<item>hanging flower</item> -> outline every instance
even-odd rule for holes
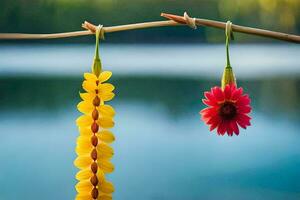
[[[229,20],[226,24],[225,34],[226,36],[226,61],[227,61],[222,77],[221,84],[221,88],[216,86],[212,88],[210,92],[205,92],[204,95],[206,99],[202,100],[204,104],[208,106],[208,108],[203,109],[200,113],[204,122],[210,126],[210,131],[211,131],[217,128],[218,135],[223,135],[226,133],[230,136],[234,134],[239,135],[239,126],[246,129],[246,127],[251,125],[250,120],[249,113],[251,112],[250,99],[248,95],[243,93],[243,88],[237,88],[236,79],[231,66],[229,56],[229,43],[230,39],[233,39],[232,24]]]
[[[239,126],[246,129],[246,127],[251,125],[250,120],[249,113],[251,112],[250,99],[248,94],[243,94],[243,88],[237,88],[236,83],[236,79],[228,59],[227,65],[224,70],[221,82],[221,87],[216,86],[212,88],[210,92],[204,92],[205,99],[202,100],[204,104],[208,106],[208,108],[203,109],[200,113],[204,122],[210,126],[210,131],[211,131],[217,128],[218,135],[223,135],[226,133],[230,136],[234,134],[239,135]]]
[[[217,86],[212,88],[210,92],[205,92],[204,94],[207,99],[203,99],[203,103],[209,107],[204,109],[200,113],[204,122],[210,126],[210,132],[216,128],[219,135],[224,135],[227,131],[227,135],[232,136],[234,132],[237,136],[239,134],[239,130],[238,125],[246,130],[246,126],[250,126],[250,119],[251,119],[248,115],[251,111],[250,103],[250,99],[247,94],[243,94],[243,88],[238,88],[233,84],[227,84],[224,90]]]
[[[114,153],[112,147],[109,146],[115,139],[113,134],[108,130],[114,126],[113,118],[115,114],[114,108],[104,103],[114,98],[114,85],[105,82],[112,76],[112,73],[108,71],[102,71],[101,61],[99,55],[99,40],[104,38],[103,26],[99,25],[96,30],[96,41],[95,56],[93,61],[92,70],[93,73],[85,73],[84,76],[85,79],[82,85],[83,89],[87,92],[79,94],[82,100],[77,107],[82,114],[76,121],[80,134],[77,140],[76,152],[78,156],[73,164],[81,170],[76,175],[76,179],[79,181],[76,186],[77,193],[76,200],[112,200],[112,194],[114,191],[114,187],[112,183],[106,180],[105,174],[113,172],[114,168],[113,164],[110,161]]]
[[[76,200],[92,200],[96,199],[107,200],[111,200],[114,189],[114,185],[105,179],[105,174],[113,172],[114,168],[113,164],[110,161],[113,155],[113,149],[109,145],[115,139],[113,134],[108,129],[114,126],[113,118],[115,114],[114,110],[110,105],[106,105],[105,102],[111,100],[114,96],[114,87],[111,83],[104,83],[111,77],[112,73],[108,71],[104,71],[98,76],[91,73],[85,73],[84,76],[85,80],[82,85],[86,92],[80,94],[82,101],[78,105],[78,110],[84,114],[76,120],[77,125],[79,128],[80,135],[77,140],[76,152],[78,156],[74,162],[75,166],[80,169],[75,178],[79,181],[76,186],[77,193]]]

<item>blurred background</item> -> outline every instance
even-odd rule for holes
[[[149,29],[106,34],[106,40],[100,43],[100,52],[104,69],[113,71],[112,83],[116,86],[116,97],[111,103],[116,109],[116,125],[113,129],[117,141],[113,144],[115,154],[113,161],[117,169],[108,177],[115,185],[114,200],[138,199],[145,200],[179,200],[220,199],[263,200],[300,199],[300,137],[299,133],[300,123],[300,45],[281,42],[270,39],[235,33],[235,39],[230,47],[231,61],[239,84],[252,98],[252,126],[233,137],[219,136],[208,131],[208,127],[201,121],[198,112],[205,107],[201,101],[204,92],[219,84],[225,61],[224,31],[212,28],[200,27],[196,30],[185,27],[162,27]],[[80,114],[76,109],[81,89],[82,73],[90,70],[94,52],[94,36],[76,38],[32,41],[0,41],[0,179],[0,200],[35,199],[51,200],[56,199],[75,199],[76,170],[74,166],[76,137],[79,135],[74,121]],[[80,0],[18,0],[12,1],[0,0],[0,32],[48,33],[80,30],[81,23],[86,20],[96,24],[101,23],[107,26],[157,20],[163,20],[159,14],[165,12],[181,15],[186,10],[190,16],[225,21],[230,20],[237,24],[297,34],[300,34],[300,0],[207,0],[175,1],[149,0],[139,1],[97,0],[86,1]]]
[[[156,0],[132,0],[128,1],[114,0],[89,0],[89,2],[82,0],[0,0],[0,6],[1,10],[0,15],[1,22],[0,27],[0,32],[21,32],[40,33],[63,32],[75,30],[79,30],[81,23],[86,20],[96,24],[100,23],[106,26],[157,20],[164,20],[160,16],[160,12],[167,12],[182,15],[186,10],[191,17],[205,18],[224,21],[230,20],[237,24],[263,28],[285,32],[296,33],[300,31],[300,0],[193,0],[186,1]],[[185,27],[180,28],[168,27],[163,27],[149,30],[140,30],[109,34],[109,43],[130,43],[134,42],[143,43],[151,43],[155,42],[172,43],[200,42],[204,41],[215,42],[223,42],[224,38],[224,33],[220,30],[212,28],[205,29],[201,28],[197,31],[190,30]],[[239,42],[255,41],[273,42],[272,40],[258,38],[251,36],[237,34],[236,36]],[[58,40],[54,42],[68,42],[71,40],[75,42],[81,42],[92,41],[90,37],[83,37],[74,39]]]

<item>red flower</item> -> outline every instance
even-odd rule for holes
[[[248,115],[251,111],[250,100],[249,96],[246,94],[243,95],[243,88],[236,88],[235,84],[227,84],[224,90],[217,86],[212,88],[210,92],[205,92],[204,94],[207,99],[203,99],[203,103],[209,107],[203,109],[200,113],[204,122],[210,126],[210,132],[216,128],[219,135],[224,135],[227,131],[227,135],[232,136],[234,132],[237,136],[239,133],[239,129],[238,125],[246,130],[246,127],[251,125],[249,120],[251,119]]]

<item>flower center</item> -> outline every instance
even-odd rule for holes
[[[223,118],[228,120],[232,119],[236,116],[237,112],[236,105],[235,107],[234,103],[230,102],[224,102],[220,107],[219,111],[219,115]]]

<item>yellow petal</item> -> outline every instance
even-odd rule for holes
[[[75,199],[76,200],[93,200],[92,195],[91,197],[91,193],[86,193],[82,194],[78,194]]]
[[[99,186],[100,191],[104,193],[113,193],[114,191],[114,187],[112,183],[108,181],[106,181],[101,184]]]
[[[91,153],[93,147],[91,143],[91,137],[87,136],[82,136],[82,135],[78,137],[77,142],[76,151],[77,155],[81,156],[82,155],[90,154],[90,151]]]
[[[113,99],[115,95],[114,93],[110,92],[106,93],[101,94],[101,99],[104,101],[109,101]]]
[[[91,103],[93,102],[83,101],[81,102],[77,105],[78,110],[82,113],[86,114],[90,114],[94,109],[95,108],[93,104]]]
[[[114,135],[109,131],[107,130],[102,130],[104,131],[100,131],[97,135],[100,141],[107,142],[105,143],[110,143],[114,141],[115,139]]]
[[[100,169],[98,169],[97,173],[97,177],[99,181],[99,183],[103,183],[105,181],[105,177],[104,172]]]
[[[105,173],[110,173],[114,171],[114,166],[109,160],[105,159],[98,159],[98,164],[100,169]]]
[[[79,127],[79,131],[80,135],[85,136],[90,136],[90,138],[93,134],[90,127]]]
[[[112,76],[112,72],[110,71],[103,71],[99,76],[99,82],[101,83],[106,81]]]
[[[78,193],[86,194],[90,194],[93,188],[93,186],[90,181],[91,180],[83,180],[85,181],[81,181],[77,183],[75,187]]]
[[[97,199],[98,200],[112,200],[112,198],[111,194],[100,193]]]
[[[97,88],[96,82],[92,81],[89,81],[85,80],[82,85],[83,89],[88,92],[95,92],[95,91]]]
[[[87,136],[79,136],[77,140],[77,146],[88,149],[91,148],[92,148],[91,139],[91,137]]]
[[[96,94],[94,93],[79,93],[82,100],[90,102],[92,102],[95,97],[96,97]]]
[[[103,128],[112,128],[114,126],[114,122],[111,117],[102,117],[98,120],[98,124]]]
[[[84,169],[80,171],[76,174],[76,179],[80,181],[86,180],[90,180],[90,179],[93,175],[93,174],[90,168],[85,168],[87,169]]]
[[[110,158],[112,157],[114,153],[113,148],[108,145],[105,143],[104,142],[100,142],[97,146],[97,149],[99,153],[99,159],[106,158]]]
[[[77,139],[77,145],[80,146],[81,146],[85,148],[89,148],[91,145],[91,137],[87,136],[79,136]]]
[[[96,82],[98,79],[96,75],[91,73],[84,73],[84,77],[86,80]]]
[[[77,168],[82,169],[84,169],[90,167],[90,165],[91,165],[93,161],[91,157],[89,156],[91,155],[86,155],[84,156],[80,156],[75,159],[74,164]]]
[[[81,156],[85,155],[90,154],[91,150],[92,152],[92,147],[90,148],[85,148],[78,146],[77,146],[75,150],[77,155],[80,156]]]
[[[99,109],[100,114],[105,116],[107,115],[113,117],[115,115],[115,111],[113,107],[109,105],[101,105],[100,104]]]
[[[76,122],[77,126],[82,126],[80,127],[88,126],[92,125],[93,121],[92,117],[87,115],[83,115],[81,116],[78,118],[77,118]]]
[[[104,159],[108,160],[112,158],[113,154],[110,154],[106,152],[99,152],[99,156],[98,154],[99,159]]]
[[[104,84],[99,84],[98,87],[100,96],[102,93],[107,93],[112,92],[115,88],[112,84],[108,83],[102,83]]]

